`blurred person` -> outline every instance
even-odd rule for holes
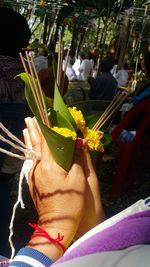
[[[127,87],[128,83],[128,64],[126,63],[124,63],[123,67],[121,69],[117,70],[116,71],[116,72],[114,76],[116,79],[118,84],[118,88],[123,87]]]
[[[73,59],[72,61],[71,56],[68,60],[68,62],[65,60],[67,60],[66,57],[63,61],[63,68],[62,66],[63,71],[66,71],[66,76],[68,77],[68,81],[72,81],[77,80],[77,76],[72,66]],[[66,65],[67,63],[67,67]]]
[[[89,93],[89,98],[93,100],[112,100],[116,92],[117,88],[117,82],[110,72],[113,67],[113,62],[112,60],[108,58],[104,58],[100,63],[99,72],[97,76],[93,82],[92,81],[91,89]]]
[[[0,10],[0,103],[20,103],[25,102],[24,91],[24,87],[23,83],[19,78],[15,78],[17,74],[19,74],[24,71],[21,61],[19,57],[19,52],[22,52],[22,48],[27,47],[31,34],[28,24],[26,20],[22,15],[15,11],[9,8],[1,7]]]
[[[79,70],[81,63],[81,58],[79,54],[77,58],[76,58],[74,63],[72,67],[74,70],[77,77],[78,78],[80,73]]]
[[[115,127],[120,121],[125,114],[136,105],[140,102],[146,99],[149,99],[150,97],[150,51],[148,51],[144,54],[143,63],[143,67],[145,71],[145,74],[147,79],[146,80],[144,79],[142,83],[141,81],[137,87],[136,85],[136,88],[133,94],[129,96],[129,99],[125,100],[125,102],[122,106],[120,110],[116,115],[113,121],[113,127]],[[133,140],[135,135],[136,135],[136,130],[143,119],[144,114],[141,112],[135,118],[128,126],[126,130],[125,128],[120,135],[120,140],[124,142],[129,142]],[[145,134],[149,136],[150,132],[150,127],[147,127]]]
[[[88,57],[88,56],[83,53],[80,54],[81,59],[81,63],[79,69],[79,75],[78,79],[83,81],[87,81],[88,77],[90,77],[92,74],[92,66],[91,62]]]

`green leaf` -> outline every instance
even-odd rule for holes
[[[29,80],[29,76],[30,76],[31,82],[36,84],[37,86],[37,80],[30,75],[29,74],[25,73],[20,73],[22,74],[16,75],[19,76],[25,83],[25,96],[29,106],[31,110],[35,116],[36,118],[41,120],[41,118],[40,113],[38,108],[32,91],[30,85]],[[52,107],[53,103],[53,100],[45,96],[44,92],[42,91],[43,96],[47,109],[49,108],[47,107]],[[50,118],[51,120],[51,117]]]
[[[28,77],[28,74],[24,73],[22,73],[16,76],[19,76],[25,83],[25,96],[29,106],[33,114],[34,114],[36,118],[41,119],[41,117],[36,103],[31,89]],[[30,77],[33,82],[33,79],[31,75],[30,76]]]
[[[96,112],[88,116],[85,116],[86,126],[91,129],[92,127],[93,129],[93,127],[99,118],[100,117],[99,112],[97,114]]]
[[[38,121],[39,125],[45,138],[48,145],[53,156],[55,160],[61,167],[67,171],[69,171],[71,167],[73,160],[75,144],[75,141],[72,140],[72,138],[67,138],[55,132],[42,123],[39,119]]]
[[[29,106],[36,118],[38,122],[42,132],[50,149],[53,156],[55,160],[61,167],[67,171],[69,171],[71,167],[73,159],[75,143],[76,142],[71,139],[73,138],[67,138],[55,132],[42,123],[41,117],[33,94],[29,83],[28,74],[24,73],[22,73],[19,75],[21,78],[25,83],[25,95]],[[61,118],[61,115],[56,113],[56,111],[52,109],[52,105],[53,101],[45,96],[43,92],[43,95],[46,105],[48,109],[48,113],[51,120],[54,124],[55,125],[57,125],[57,120],[60,121],[62,120],[61,124],[59,121],[59,124],[65,125],[69,124],[66,122],[64,117]],[[30,79],[37,83],[37,81],[31,76],[30,75]]]
[[[101,129],[104,134],[103,141],[102,139],[102,143],[105,149],[107,146],[109,146],[109,145],[112,141],[112,137],[110,133],[109,132],[108,128],[105,126],[103,126],[102,129]]]
[[[56,83],[55,82],[55,86],[54,101],[54,110],[58,113],[63,117],[64,117],[65,121],[67,121],[67,128],[73,131],[74,131],[78,130],[76,128],[76,124],[67,107],[63,100],[63,99],[60,93]]]

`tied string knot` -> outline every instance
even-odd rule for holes
[[[53,244],[60,246],[64,253],[65,253],[66,249],[66,248],[61,242],[64,238],[64,236],[61,236],[59,232],[57,238],[54,238],[49,235],[44,229],[40,227],[36,224],[33,224],[29,223],[29,226],[36,230],[38,232],[36,232],[31,236],[30,240],[31,240],[36,237],[43,237],[47,239]]]

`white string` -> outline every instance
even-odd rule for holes
[[[12,239],[13,235],[13,226],[16,213],[17,208],[20,203],[21,208],[24,209],[25,207],[23,200],[22,193],[22,187],[24,176],[26,179],[28,183],[28,181],[29,173],[33,166],[33,160],[26,160],[23,165],[21,171],[19,179],[18,192],[18,197],[16,202],[13,207],[13,210],[11,219],[9,227],[10,234],[9,235],[9,242],[11,250],[11,259],[13,258],[15,254],[15,250]]]
[[[14,157],[18,158],[22,160],[31,159],[40,159],[40,153],[37,152],[29,148],[21,141],[14,135],[1,123],[0,122],[0,127],[7,135],[8,136],[14,141],[18,143],[19,145],[18,145],[7,139],[4,136],[0,135],[0,140],[1,140],[6,143],[7,143],[16,149],[17,149],[24,153],[25,156],[23,156],[13,153],[2,148],[0,148],[0,152],[1,152],[8,155],[12,157]],[[19,146],[20,144],[22,146]]]
[[[6,143],[19,150],[24,153],[25,153],[29,150],[31,149],[25,149],[20,146],[17,145],[11,141],[5,138],[4,136],[0,135],[0,140],[1,140]]]
[[[15,157],[22,160],[25,160],[29,157],[22,156],[18,154],[13,153],[2,148],[0,148],[0,152],[1,152],[8,155],[12,157]]]
[[[14,135],[0,122],[0,127],[11,139],[15,141],[23,147],[27,149],[29,148],[20,140]]]

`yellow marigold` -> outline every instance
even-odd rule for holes
[[[69,107],[68,109],[76,123],[78,130],[79,128],[82,132],[85,127],[85,120],[81,111],[79,109],[78,111],[76,107]]]
[[[65,137],[72,137],[73,140],[76,140],[77,136],[75,131],[71,131],[70,129],[64,128],[55,127],[51,128],[51,129],[56,132]]]
[[[97,131],[93,130],[90,129],[86,127],[84,130],[83,134],[85,139],[86,139],[88,147],[91,151],[102,151],[104,150],[103,145],[100,140],[101,140],[102,136],[102,134]]]

